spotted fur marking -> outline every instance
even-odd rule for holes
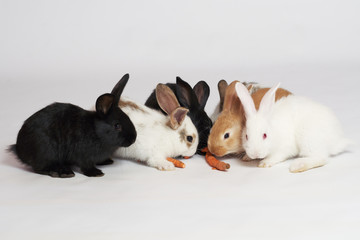
[[[137,110],[142,112],[145,113],[146,113],[143,109],[136,104],[132,102],[128,101],[124,101],[120,100],[119,102],[119,106],[120,108],[125,107],[129,107],[133,110]]]
[[[183,130],[181,130],[179,134],[180,134],[180,141],[182,142],[186,142],[188,148],[190,148],[195,140],[196,135],[194,134],[192,134],[193,140],[192,142],[187,141],[187,134],[184,128]]]

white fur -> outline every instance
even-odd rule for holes
[[[298,96],[290,95],[275,102],[275,99],[268,96],[265,101],[274,101],[270,104],[265,102],[263,105],[265,109],[261,109],[261,104],[258,112],[247,114],[246,128],[243,131],[243,146],[247,154],[251,158],[255,158],[264,159],[259,163],[259,167],[270,167],[289,158],[296,158],[290,166],[290,172],[301,172],[306,170],[324,165],[328,157],[343,152],[350,142],[345,137],[340,123],[334,113],[327,107],[306,98]],[[275,93],[278,86],[269,91],[269,95]],[[263,139],[263,133],[267,133],[267,139]],[[237,92],[241,100],[242,99],[241,92]],[[248,140],[246,138],[247,134]]]
[[[167,157],[190,156],[194,155],[196,151],[198,143],[198,134],[196,128],[189,117],[187,115],[178,129],[174,130],[167,125],[169,117],[156,110],[151,109],[143,105],[139,105],[128,99],[122,97],[121,101],[131,102],[142,110],[135,109],[130,106],[120,107],[127,114],[134,125],[137,132],[137,137],[135,143],[126,148],[120,148],[114,153],[114,157],[134,159],[146,162],[148,165],[159,169],[160,170],[174,170],[174,164],[166,160]],[[186,131],[186,135],[195,136],[190,147],[188,147],[186,142],[182,141],[179,133],[184,130]]]

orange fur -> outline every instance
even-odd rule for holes
[[[256,109],[258,109],[261,101],[266,92],[271,88],[262,88],[258,90],[251,95],[253,99]],[[284,89],[280,88],[276,91],[275,100],[276,101],[280,99],[280,98],[285,97],[291,94],[292,93]]]
[[[242,118],[238,116],[244,115],[242,106],[240,101],[236,93],[235,86],[238,81],[234,81],[226,88],[224,100],[223,109],[213,126],[210,133],[208,140],[208,147],[210,152],[217,156],[222,156],[227,154],[231,151],[232,152],[241,152],[242,146],[238,144],[237,139],[241,139],[241,135]],[[223,135],[225,130],[231,130],[231,138],[226,141],[226,145],[221,143],[223,143]]]

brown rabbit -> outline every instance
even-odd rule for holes
[[[223,109],[211,129],[208,141],[208,148],[211,153],[219,157],[230,154],[239,154],[244,152],[242,145],[241,135],[243,127],[245,123],[245,114],[241,103],[236,93],[235,86],[238,81],[233,81],[226,89],[223,105]],[[256,109],[258,109],[261,100],[264,95],[270,88],[256,88],[249,84],[248,88],[254,101]],[[278,89],[276,93],[276,100],[291,94],[290,92],[284,89]],[[249,160],[245,155],[241,160]]]

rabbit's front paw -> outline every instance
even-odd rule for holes
[[[294,161],[290,166],[289,171],[290,169],[290,172],[294,173],[301,172],[305,171],[309,169],[305,162],[301,160],[294,160]]]
[[[249,162],[247,161],[251,161],[254,159],[252,159],[246,154],[242,156],[241,160],[244,161]]]
[[[259,163],[258,167],[265,168],[269,168],[276,164],[276,162],[274,162],[268,159],[263,159],[265,160],[261,160]]]
[[[165,171],[175,170],[175,167],[173,163],[166,160],[162,161],[152,161],[148,162],[149,165],[154,167],[160,170]]]
[[[160,170],[166,171],[175,170],[175,167],[173,163],[169,162],[170,163],[164,162],[160,163],[162,164],[158,164],[157,168]]]

